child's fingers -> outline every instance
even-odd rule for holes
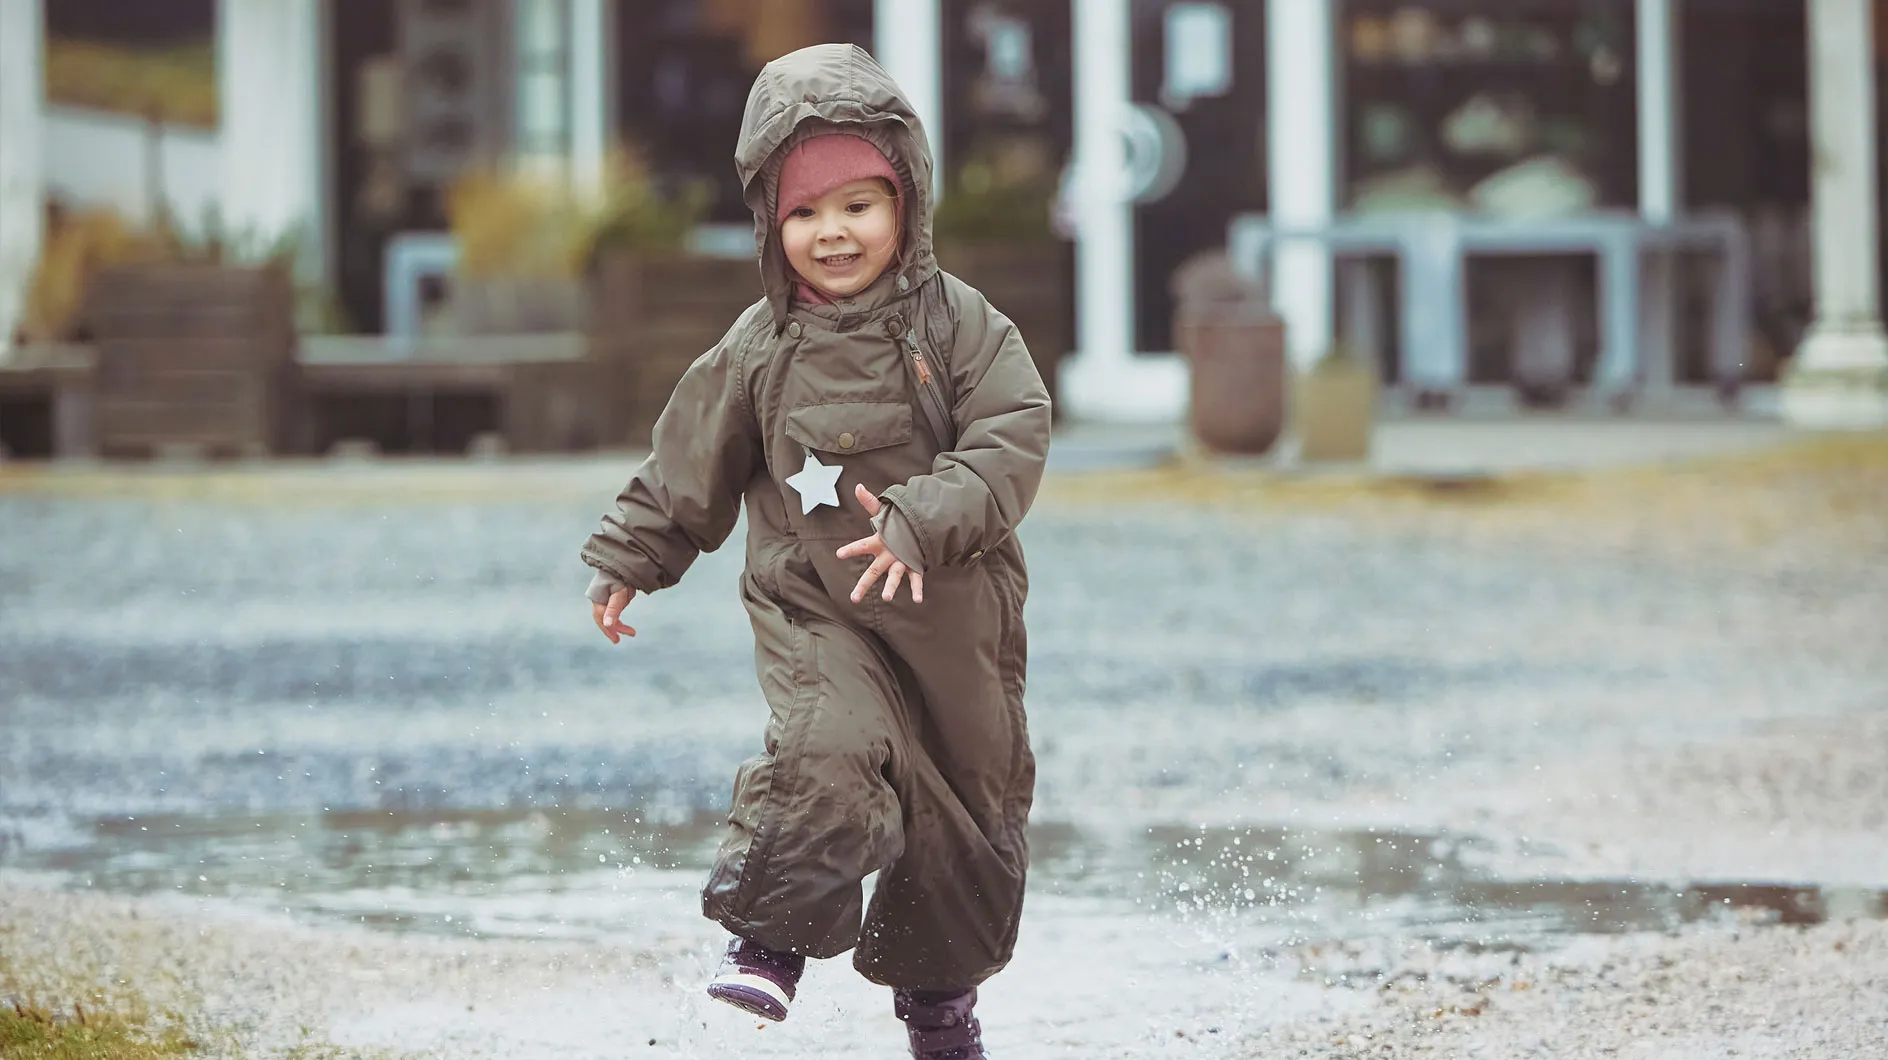
[[[606,621],[603,605],[595,604],[593,608],[593,620],[601,633],[613,643],[618,643],[620,638],[617,633]]]
[[[619,642],[618,634],[625,634],[632,637],[636,635],[635,630],[621,622],[621,614],[634,594],[628,589],[619,589],[611,595],[610,600],[603,610],[602,627],[614,644]]]
[[[869,516],[877,516],[882,503],[862,484],[856,484],[855,489],[855,496],[864,508]]]
[[[889,569],[882,597],[887,602],[893,601],[898,587],[902,584],[908,569],[902,562],[894,561]]]
[[[874,555],[879,551],[880,545],[878,534],[870,537],[854,541],[838,549],[836,553],[837,557],[843,559],[863,555]]]
[[[865,594],[877,580],[890,566],[896,560],[887,552],[882,554],[870,565],[862,576],[851,596],[852,602],[857,603],[861,602]]]
[[[910,582],[912,599],[914,603],[923,603],[923,574],[913,570],[910,575]]]

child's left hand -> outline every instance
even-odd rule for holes
[[[875,533],[871,536],[848,544],[837,550],[837,556],[842,559],[858,556],[873,556],[873,561],[861,578],[851,595],[852,603],[861,603],[866,593],[883,573],[888,576],[881,597],[887,601],[893,600],[898,587],[908,574],[912,601],[920,604],[923,599],[923,574],[913,571],[895,557],[880,535]],[[879,500],[862,485],[856,485],[854,494],[869,516],[876,517],[882,506]]]

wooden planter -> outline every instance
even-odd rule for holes
[[[97,350],[94,421],[97,449],[104,455],[154,455],[174,448],[205,454],[255,456],[281,451],[289,440],[295,373],[292,291],[286,276],[276,269],[167,263],[118,267],[100,272],[87,289],[86,323]]]
[[[1074,266],[1071,246],[1059,241],[1009,243],[994,241],[941,240],[936,251],[941,268],[981,291],[995,308],[1016,324],[1053,399],[1057,392],[1057,365],[1074,347]]]
[[[723,338],[742,312],[762,296],[758,267],[753,260],[697,257],[665,252],[657,255],[613,254],[600,257],[592,281],[589,343],[598,392],[608,427],[601,444],[610,447],[648,447],[653,426],[686,368]]]

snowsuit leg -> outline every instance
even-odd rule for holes
[[[757,669],[771,712],[764,753],[744,763],[737,777],[729,828],[703,896],[704,912],[734,933],[772,948],[824,959],[857,947],[853,963],[870,980],[899,989],[941,989],[975,986],[1004,966],[1013,948],[1027,862],[1025,828],[1034,767],[1021,726],[1020,680],[1004,694],[998,652],[974,652],[987,664],[967,666],[934,656],[914,669],[875,632],[805,611],[783,609],[749,579],[742,584],[755,629]],[[923,616],[868,600],[863,606],[875,626],[900,641],[924,631]],[[941,598],[983,590],[972,578],[939,578]],[[870,909],[862,911],[862,880],[879,872]],[[983,635],[997,643],[1007,631],[993,628]]]
[[[899,861],[879,876],[854,964],[867,979],[897,988],[934,990],[974,987],[1004,968],[1012,954],[1022,906],[1028,858],[1027,827],[1035,776],[1023,708],[1024,641],[1019,616],[1026,585],[1014,544],[993,552],[981,570],[938,569],[928,580],[926,604],[885,611],[880,626],[916,692],[908,700],[927,705],[911,724],[910,768],[899,788],[909,840]],[[953,633],[974,640],[949,656],[925,650],[943,634],[924,609],[935,602],[955,613],[987,613],[991,620]]]
[[[905,845],[900,801],[887,774],[900,739],[898,720],[902,695],[885,651],[860,630],[805,612],[788,613],[747,579],[742,583],[756,638],[756,667],[771,712],[763,753],[745,762],[737,774],[728,830],[703,897],[704,913],[736,934],[771,948],[817,958],[835,957],[857,944],[862,914],[862,879],[897,860]]]

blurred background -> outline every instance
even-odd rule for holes
[[[676,380],[761,292],[732,158],[746,92],[764,62],[818,41],[867,47],[914,100],[939,161],[938,257],[1016,321],[1057,402],[1049,475],[1028,520],[1031,738],[1038,757],[1029,905],[1016,960],[979,1009],[1005,1056],[1589,1055],[1618,1053],[1874,1056],[1888,1007],[1888,711],[1888,346],[1881,329],[1881,68],[1888,4],[1841,0],[0,0],[0,999],[0,1044],[127,997],[239,1055],[355,1055],[263,1048],[314,1036],[381,1056],[834,1056],[896,1055],[903,1030],[843,961],[820,962],[794,1020],[759,1038],[696,988],[726,941],[697,905],[738,767],[762,739],[737,545],[702,557],[683,584],[632,604],[637,640],[612,647],[592,627],[578,548],[631,471]]]
[[[640,445],[679,372],[756,293],[751,229],[730,162],[744,96],[762,63],[811,42],[850,41],[874,51],[916,102],[941,162],[940,257],[1021,324],[1066,423],[1182,424],[1211,448],[1253,453],[1334,427],[1338,455],[1356,450],[1371,414],[1597,406],[1646,413],[1707,407],[1825,421],[1828,387],[1775,388],[1816,322],[1815,263],[1826,262],[1825,316],[1879,373],[1878,12],[1867,0],[1081,0],[403,0],[378,5],[299,0],[5,0],[1,66],[0,440],[14,456],[172,451],[322,454],[341,444],[387,451],[548,451]],[[1811,167],[1812,96],[1827,105],[1818,166]]]

